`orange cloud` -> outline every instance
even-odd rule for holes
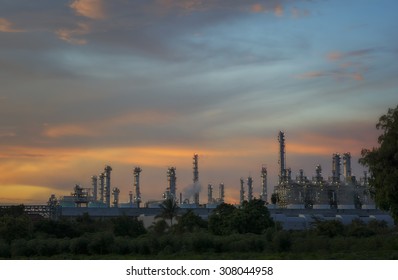
[[[42,203],[51,195],[53,190],[50,187],[33,185],[17,184],[2,184],[0,190],[0,201],[3,203],[10,203],[37,204]]]
[[[334,61],[339,60],[343,58],[343,54],[339,52],[332,52],[328,54],[327,53],[327,58],[332,61]]]
[[[67,136],[91,136],[96,135],[95,131],[87,127],[79,125],[71,124],[65,124],[67,125],[63,125],[52,127],[47,127],[44,132],[44,135],[51,138],[57,138]]]
[[[266,9],[262,4],[256,3],[258,4],[254,4],[252,5],[250,10],[255,13],[258,13],[266,11]]]
[[[281,17],[279,16],[283,16],[284,10],[283,8],[279,3],[276,7],[275,5],[274,11],[275,15]]]
[[[78,23],[78,27],[74,29],[60,29],[56,31],[56,36],[57,34],[58,38],[72,44],[79,45],[83,45],[87,44],[87,40],[86,39],[76,38],[76,36],[80,36],[88,34],[91,30],[88,24],[84,23]]]
[[[52,138],[58,138],[68,136],[96,136],[102,133],[100,132],[107,133],[111,129],[119,126],[142,124],[140,125],[158,124],[162,124],[170,121],[178,117],[177,114],[152,111],[141,111],[139,112],[135,112],[123,114],[99,121],[74,124],[63,124],[51,126],[47,124],[44,128],[43,135]]]
[[[104,7],[102,0],[75,0],[70,4],[70,8],[72,8],[78,15],[86,17],[92,19],[96,20],[100,20],[106,18],[106,15]]]
[[[353,73],[352,76],[353,79],[359,81],[364,80],[364,78],[362,74],[360,73]]]
[[[12,26],[13,24],[8,20],[4,18],[0,18],[0,32],[12,33],[15,32],[22,32],[25,30],[17,29],[13,28]]]

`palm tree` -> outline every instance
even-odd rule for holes
[[[164,219],[169,219],[170,221],[170,226],[174,225],[173,224],[173,219],[177,216],[179,209],[179,208],[174,198],[169,198],[165,200],[164,200],[162,204],[160,204],[161,209],[162,207],[162,211],[158,216],[158,217],[162,217]]]

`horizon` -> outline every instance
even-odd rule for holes
[[[206,201],[207,184],[211,183],[216,191],[220,182],[225,184],[226,203],[239,201],[240,178],[253,177],[255,198],[261,191],[261,169],[264,164],[268,170],[268,198],[278,179],[278,131],[286,132],[286,167],[291,168],[293,179],[301,168],[309,179],[314,174],[316,165],[322,165],[324,179],[332,173],[332,153],[351,152],[353,174],[359,179],[366,169],[358,164],[361,149],[377,147],[379,132],[375,127],[379,117],[398,104],[397,93],[398,49],[396,10],[398,2],[391,0],[374,1],[366,0],[341,1],[241,0],[188,1],[170,0],[126,1],[83,0],[41,1],[32,5],[31,1],[23,0],[16,3],[0,0],[0,107],[0,204],[43,204],[54,193],[57,197],[71,194],[76,183],[90,188],[90,177],[101,173],[105,165],[112,166],[111,184],[120,189],[120,202],[128,202],[128,192],[133,190],[133,170],[135,166],[141,167],[141,190],[143,202],[160,198],[167,185],[166,171],[169,166],[177,167],[177,194],[192,184],[192,155],[199,154],[199,180],[202,186],[201,201]]]

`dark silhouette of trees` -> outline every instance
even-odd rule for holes
[[[119,216],[121,217],[114,218],[113,221],[113,229],[115,236],[137,237],[147,232],[142,221],[138,221],[137,217]]]
[[[376,126],[377,129],[382,131],[382,133],[378,138],[379,147],[374,147],[371,149],[362,149],[361,153],[362,157],[358,160],[361,164],[368,167],[370,172],[369,184],[373,189],[373,195],[377,206],[383,210],[390,211],[396,222],[398,221],[398,106],[394,109],[389,108],[387,114],[381,116]]]
[[[249,233],[261,234],[269,227],[274,226],[274,222],[270,216],[269,212],[263,201],[259,199],[254,199],[249,202],[245,201],[241,207],[242,208],[237,208],[232,205],[224,203],[218,206],[209,217],[209,230],[216,235],[226,235],[234,233],[244,234]]]
[[[162,212],[157,216],[159,217],[170,220],[170,226],[174,225],[173,224],[173,219],[177,217],[179,210],[179,208],[175,200],[175,199],[170,198],[165,200],[164,200],[162,204],[160,204],[161,209],[162,207]]]
[[[188,211],[176,219],[178,219],[178,224],[175,225],[175,227],[176,231],[180,233],[189,232],[193,232],[202,229],[207,229],[207,222],[202,219],[199,215],[195,214],[192,210],[188,210]]]
[[[213,234],[220,235],[227,235],[232,233],[233,232],[232,223],[232,219],[233,215],[237,209],[236,207],[230,204],[224,203],[220,204],[216,208],[209,217],[209,229]]]

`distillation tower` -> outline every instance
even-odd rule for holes
[[[199,205],[199,189],[200,189],[198,185],[199,185],[199,180],[198,161],[198,154],[194,154],[193,159],[193,185],[195,190],[194,195],[194,204]]]
[[[176,199],[176,179],[177,181],[176,172],[176,167],[169,167],[167,173],[168,185],[167,190],[165,194],[165,199]]]
[[[220,183],[219,188],[219,201],[220,203],[224,203],[225,196],[224,189],[224,183]]]
[[[100,185],[100,201],[101,203],[105,203],[104,199],[105,191],[105,175],[104,173],[100,173],[99,175]]]
[[[115,208],[119,207],[119,199],[120,189],[116,187],[112,190],[112,193],[114,198],[113,203],[113,207],[117,207]]]
[[[245,199],[244,183],[244,179],[242,178],[240,178],[240,204],[242,205]]]
[[[93,200],[96,201],[98,200],[97,196],[98,190],[97,192],[98,184],[98,177],[95,175],[94,174],[91,178],[92,185],[93,191]]]
[[[253,199],[253,180],[251,176],[249,176],[247,180],[248,192],[247,198],[248,202],[251,202]]]
[[[208,184],[208,204],[210,204],[214,203],[213,194],[213,188],[212,184]]]
[[[261,170],[261,177],[262,181],[261,182],[262,187],[262,191],[260,195],[262,200],[265,202],[267,202],[268,198],[267,193],[267,169],[264,165]]]
[[[285,142],[285,136],[284,132],[280,131],[278,136],[279,146],[279,163],[280,167],[279,174],[279,184],[282,184],[286,179],[286,161]]]
[[[140,203],[142,202],[140,188],[140,174],[142,170],[140,167],[135,167],[134,170],[134,183],[135,193],[134,202],[138,209],[139,207],[140,209]]]
[[[112,169],[111,167],[107,165],[104,169],[105,179],[105,189],[106,207],[110,208],[110,204],[111,188],[111,173]]]

